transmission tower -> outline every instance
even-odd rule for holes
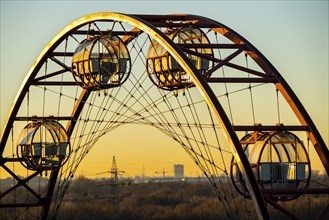
[[[161,170],[163,171],[155,171],[156,174],[162,174],[162,178],[165,178],[165,174],[168,173],[169,173],[169,171],[165,171],[165,169]]]
[[[121,173],[125,173],[125,171],[122,171],[118,170],[116,162],[115,156],[113,156],[111,170],[110,169],[111,178],[110,182],[111,192],[111,197],[113,200],[113,210],[116,210],[118,206],[119,202],[119,196],[120,198],[119,191],[119,185],[118,174]]]

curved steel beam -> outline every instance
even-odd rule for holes
[[[300,122],[302,126],[307,126],[309,131],[307,133],[328,175],[329,175],[329,151],[324,141],[314,123],[304,107],[298,98],[289,85],[278,71],[262,53],[248,41],[240,35],[233,30],[226,26],[214,20],[205,17],[194,15],[189,15],[192,19],[194,18],[206,22],[210,22],[217,27],[211,29],[223,35],[229,39],[236,44],[244,44],[248,54],[264,71],[267,74],[274,77],[276,82],[275,85],[290,106],[293,111]]]
[[[216,118],[220,126],[223,128],[224,134],[239,167],[242,171],[248,174],[245,178],[255,205],[255,208],[259,219],[269,219],[269,218],[264,199],[259,189],[254,176],[253,177],[252,171],[247,158],[242,148],[239,140],[233,128],[229,119],[214,93],[204,78],[200,75],[195,67],[186,56],[180,48],[168,39],[169,38],[151,24],[137,17],[132,16],[128,17],[124,17],[127,15],[120,14],[124,18],[123,22],[126,22],[144,31],[161,44],[175,59],[192,78],[196,86],[199,90]]]
[[[15,117],[26,94],[30,85],[43,64],[57,46],[71,33],[80,27],[88,23],[95,21],[117,21],[127,23],[146,33],[159,42],[169,52],[192,78],[196,86],[199,90],[216,118],[220,126],[223,128],[224,134],[238,165],[242,172],[246,173],[246,182],[251,190],[251,195],[253,198],[259,219],[268,219],[268,215],[264,200],[253,175],[247,159],[243,151],[239,140],[231,123],[217,98],[204,78],[200,75],[196,69],[180,48],[168,39],[169,38],[151,23],[147,22],[148,18],[144,16],[136,16],[117,13],[112,13],[104,12],[87,15],[73,22],[67,26],[54,37],[40,54],[36,60],[25,78],[21,87],[16,97],[3,131],[1,135],[0,146],[0,153],[2,154]],[[310,138],[320,157],[325,167],[327,173],[329,173],[328,150],[314,124],[304,108],[289,86],[278,72],[273,66],[257,49],[241,36],[229,28],[213,20],[199,16],[191,15],[173,15],[181,20],[189,20],[193,19],[197,20],[202,24],[206,24],[214,30],[228,38],[236,44],[245,44],[249,54],[255,61],[267,74],[275,76],[278,90],[283,94],[300,121],[302,125],[306,125],[310,128],[311,132]],[[70,131],[74,126],[74,122],[71,122]]]
[[[35,77],[43,64],[51,54],[56,47],[73,31],[80,26],[76,26],[68,25],[53,38],[42,51],[32,65],[29,71],[24,79],[18,92],[15,98],[12,106],[9,112],[9,114],[0,137],[0,159],[3,155],[3,152],[12,127],[16,116],[23,100],[26,94],[33,82]]]
[[[89,22],[107,20],[125,22],[145,32],[153,38],[160,42],[166,50],[168,50],[177,61],[193,79],[195,84],[203,96],[208,105],[214,114],[218,122],[223,129],[227,141],[242,172],[247,173],[246,182],[251,190],[251,195],[253,198],[258,216],[261,219],[267,219],[269,218],[263,197],[259,190],[248,161],[243,151],[238,138],[224,110],[220,104],[217,98],[204,78],[201,76],[193,65],[178,46],[171,42],[166,35],[165,35],[153,25],[138,17],[117,13],[109,13],[106,12],[87,15],[73,22],[67,26],[54,37],[40,54],[32,66],[24,80],[15,99],[14,104],[11,110],[1,137],[0,148],[0,153],[2,154],[15,117],[30,85],[43,64],[55,48],[73,31]],[[48,207],[44,211],[43,216],[47,216]]]

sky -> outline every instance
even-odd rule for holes
[[[60,30],[71,22],[87,14],[104,11],[140,14],[162,14],[185,13],[202,15],[223,23],[243,36],[265,55],[268,59],[284,77],[296,94],[310,115],[328,146],[329,140],[329,114],[328,105],[329,95],[328,86],[329,82],[328,27],[328,19],[329,1],[190,1],[186,0],[166,1],[62,1],[1,1],[1,44],[0,101],[0,125],[2,130],[9,110],[20,85],[35,59],[45,46]],[[154,157],[150,158],[143,158],[143,150],[138,154],[126,155],[121,152],[119,148],[113,148],[113,155],[117,156],[118,168],[123,167],[129,174],[140,174],[144,171],[148,175],[154,175],[155,170],[172,170],[173,164],[178,163],[186,164],[186,175],[199,175],[199,171],[189,162],[189,158],[185,155],[178,161],[165,160],[161,155],[174,153],[178,148],[162,149],[154,149],[146,147],[145,151],[153,151]],[[80,166],[79,173],[92,175],[110,168],[112,160],[112,155],[98,158],[91,153]],[[144,147],[145,137],[132,137],[136,146]],[[149,129],[149,134],[160,135],[153,129]],[[99,165],[93,164],[96,158]]]

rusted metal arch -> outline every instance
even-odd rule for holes
[[[155,25],[161,26],[172,25],[176,27],[177,23],[171,23],[164,25],[163,22],[157,22],[156,19],[166,19],[173,22],[178,21],[192,22],[196,26],[202,28],[207,27],[231,40],[236,45],[241,45],[249,56],[258,64],[265,73],[266,77],[259,79],[261,81],[275,84],[276,88],[283,96],[298,119],[301,125],[299,126],[286,126],[282,125],[268,126],[235,126],[233,127],[235,131],[242,130],[246,131],[261,130],[295,130],[306,131],[306,132],[316,151],[328,175],[329,173],[329,152],[325,143],[315,125],[306,110],[289,85],[277,70],[258,49],[253,46],[250,42],[234,31],[221,23],[205,17],[193,15],[172,15],[174,17],[162,15],[141,15],[141,17],[154,21]],[[225,82],[225,79],[207,78],[207,82]],[[243,78],[236,80],[239,82],[243,82]],[[325,189],[323,193],[327,194],[329,190]],[[230,138],[234,139],[234,134],[232,133]],[[322,215],[324,215],[326,210],[323,211]],[[247,176],[253,174],[246,173]],[[237,144],[235,147],[240,148]],[[285,209],[284,213],[288,214]],[[232,82],[230,78],[228,81]],[[265,198],[267,202],[268,198]]]
[[[231,29],[224,25],[218,22],[211,19],[199,16],[194,16],[195,18],[199,18],[210,22],[214,24],[217,24],[220,29],[214,31],[217,31],[221,33],[232,41],[237,44],[245,44],[248,51],[248,55],[269,75],[275,77],[276,83],[275,82],[276,87],[284,97],[299,120],[302,126],[307,126],[309,130],[308,135],[313,145],[316,150],[327,173],[329,176],[329,152],[327,147],[318,130],[304,107],[298,98],[289,85],[278,71],[267,59],[262,53],[243,37]]]
[[[329,175],[329,151],[318,130],[304,107],[289,85],[278,71],[267,59],[262,53],[243,37],[228,27],[218,22],[211,19],[200,16],[189,15],[193,17],[192,18],[208,21],[213,24],[219,26],[212,29],[215,31],[222,34],[236,44],[244,44],[248,54],[263,70],[269,77],[275,79],[271,82],[275,84],[276,88],[282,95],[291,108],[301,124],[301,126],[291,126],[298,130],[303,130],[307,132],[307,135],[314,147],[326,171],[327,175]],[[295,215],[279,205],[268,197],[262,190],[265,201],[270,204],[291,218],[298,219]],[[258,126],[239,126],[233,128],[237,130],[250,130]],[[318,219],[324,219],[329,212],[329,205],[323,211]],[[320,194],[316,189],[307,189],[302,192],[311,194],[316,192]],[[289,127],[278,125],[276,130],[289,130]],[[325,194],[329,193],[328,189],[324,189],[321,193]],[[275,190],[270,193],[277,193]],[[270,125],[265,127],[271,127]]]
[[[310,131],[307,133],[327,173],[329,176],[329,152],[327,147],[318,130],[306,110],[289,85],[277,70],[267,59],[263,54],[248,41],[236,32],[223,24],[211,19],[202,16],[192,15],[136,15],[155,24],[156,25],[164,27],[174,27],[178,24],[173,22],[177,21],[194,22],[194,25],[202,27],[207,27],[231,40],[234,44],[243,46],[249,55],[263,70],[269,78],[264,80],[270,82],[275,83],[276,87],[284,97],[299,120],[302,127],[307,127],[306,131]],[[210,78],[206,81],[211,82],[213,81],[218,82],[227,82],[223,79]],[[252,129],[252,125],[248,127],[244,127],[248,130]],[[236,79],[237,82],[241,82],[244,80]],[[255,82],[258,80],[263,80],[261,79],[256,79]],[[171,23],[165,22],[169,20]]]
[[[274,83],[276,87],[284,97],[299,120],[301,124],[301,131],[304,126],[304,130],[309,131],[308,136],[317,152],[326,171],[329,176],[329,152],[327,147],[318,130],[306,110],[289,85],[284,79],[278,71],[267,59],[263,54],[248,41],[236,32],[223,24],[208,18],[202,16],[194,15],[174,15],[170,16],[160,15],[141,15],[141,17],[155,20],[156,18],[160,19],[167,19],[173,21],[177,20],[186,21],[198,21],[194,24],[209,24],[206,26],[210,28],[214,31],[223,35],[227,38],[231,40],[234,44],[243,46],[250,57],[262,68],[265,73],[269,78],[268,82]],[[245,129],[248,130],[252,129],[253,126],[246,126]],[[211,79],[210,77],[209,81],[216,81],[216,79]],[[236,81],[244,81],[240,79]]]

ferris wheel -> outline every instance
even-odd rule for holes
[[[138,15],[107,12],[91,14],[74,21],[57,34],[39,55],[22,84],[1,135],[0,144],[0,172],[13,177],[12,185],[0,187],[0,214],[17,219],[35,216],[44,219],[56,218],[64,195],[80,163],[100,138],[120,127],[135,124],[148,125],[162,132],[181,146],[209,180],[218,198],[219,208],[227,218],[251,218],[253,212],[260,219],[270,219],[269,210],[275,210],[291,218],[302,218],[282,204],[305,200],[306,195],[329,196],[329,183],[318,183],[312,179],[312,162],[319,159],[328,177],[329,170],[329,156],[328,149],[310,116],[286,81],[270,62],[249,42],[233,30],[218,22],[202,16],[181,14],[169,15]],[[322,207],[315,217],[324,218],[328,215],[329,205]],[[42,176],[46,176],[47,183],[42,186],[34,183]]]

